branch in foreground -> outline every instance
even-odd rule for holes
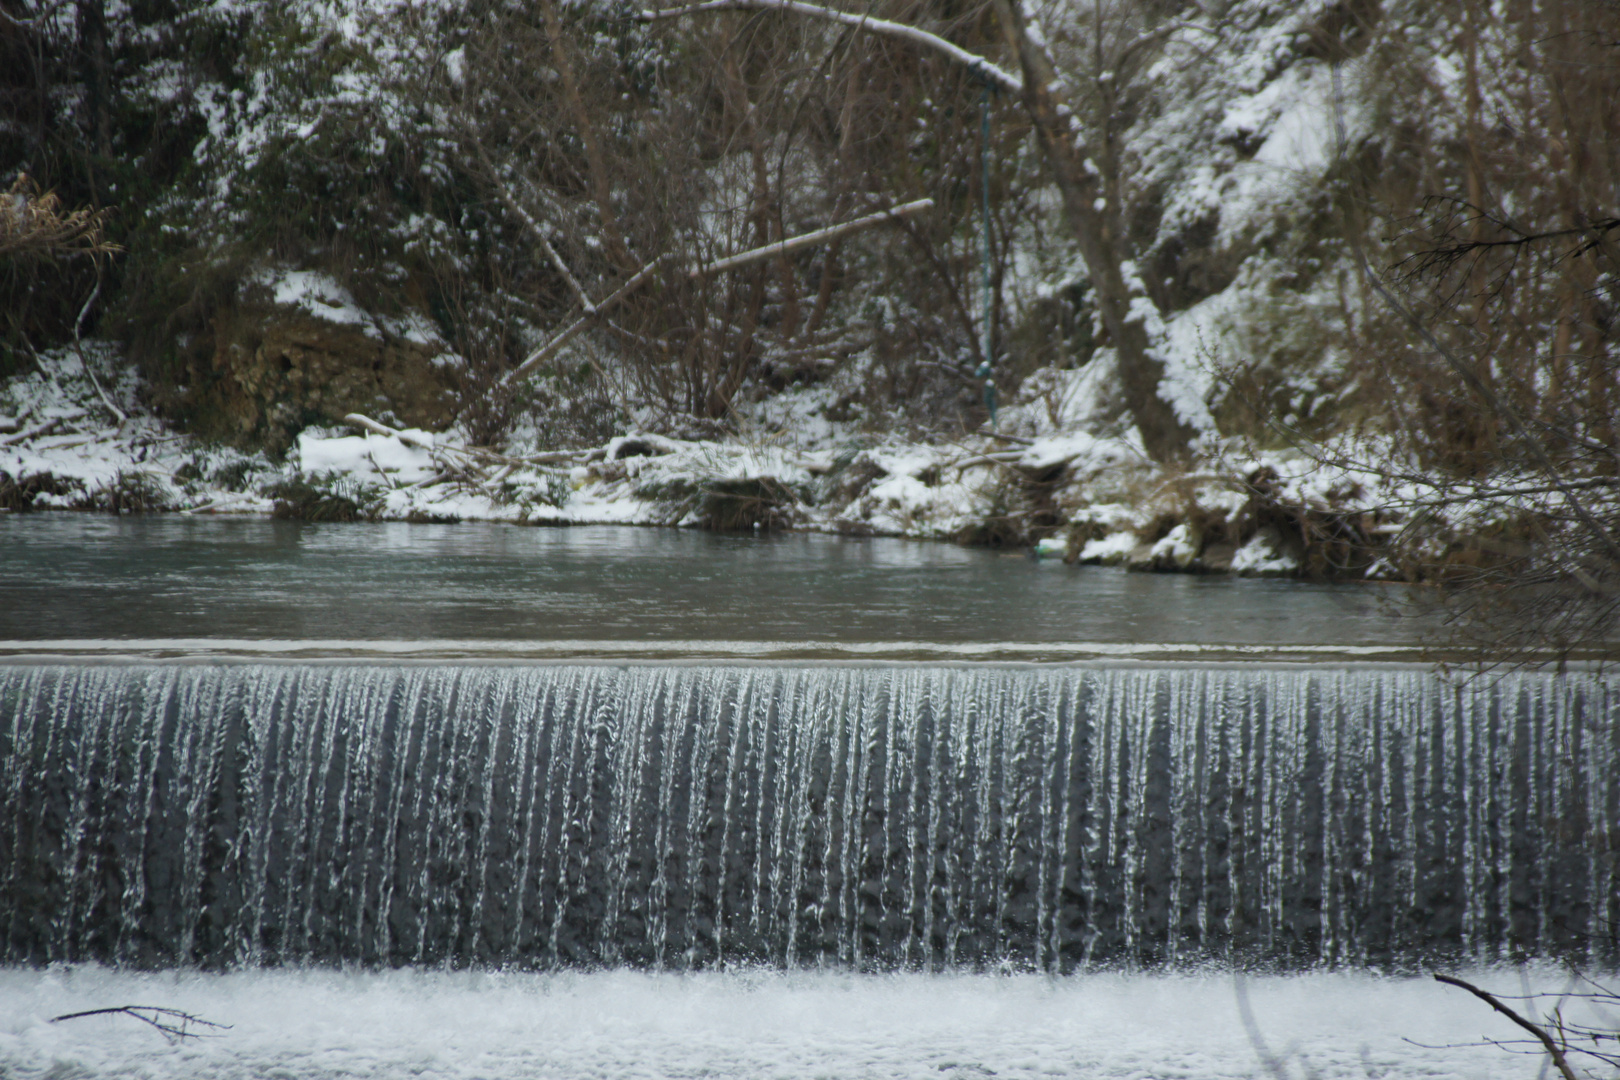
[[[126,1005],[65,1014],[51,1018],[50,1023],[101,1015],[124,1014],[149,1025],[158,1030],[171,1043],[212,1036],[209,1031],[192,1030],[193,1026],[206,1029],[227,1030],[232,1026],[210,1021],[184,1011],[170,1008],[140,1005]]]
[[[1458,978],[1437,973],[1432,976],[1436,981],[1466,990],[1487,1003],[1495,1010],[1532,1035],[1542,1044],[1554,1065],[1565,1080],[1579,1080],[1566,1058],[1563,1048],[1545,1028],[1525,1018],[1492,994]]]
[[[700,13],[727,10],[773,10],[797,13],[911,41],[932,49],[969,68],[982,77],[1013,93],[1021,92],[1023,84],[1022,79],[978,55],[970,52],[939,36],[910,25],[839,10],[798,0],[709,0],[703,3],[677,8],[642,11],[637,17],[639,21],[648,22]]]

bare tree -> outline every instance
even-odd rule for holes
[[[509,285],[531,305],[523,320],[545,343],[507,358],[506,373],[520,371],[530,395],[572,380],[584,370],[606,399],[704,431],[730,422],[732,403],[743,390],[824,377],[833,364],[858,355],[880,367],[869,382],[871,395],[936,418],[973,404],[964,393],[979,338],[967,298],[977,266],[960,221],[974,210],[954,193],[978,172],[976,115],[933,108],[918,95],[917,56],[869,38],[803,22],[787,35],[764,19],[724,14],[658,38],[621,23],[598,25],[586,10],[556,6],[536,13],[515,10],[467,28],[450,78],[424,79],[423,97],[443,96],[475,181],[532,249],[532,262]],[[940,64],[953,76],[952,95],[978,97],[968,72]],[[923,124],[930,132],[927,168],[919,168],[915,142]],[[883,230],[845,228],[856,222],[899,224]],[[660,51],[675,49],[683,62],[662,63]],[[768,253],[726,264],[738,252]],[[925,218],[904,208],[934,205]]]
[[[1159,461],[1177,460],[1187,454],[1193,433],[1160,392],[1166,369],[1153,350],[1146,314],[1139,305],[1152,303],[1125,278],[1128,246],[1122,223],[1119,155],[1087,125],[1043,35],[1035,34],[1020,0],[993,0],[993,9],[1019,70],[1019,75],[914,24],[876,18],[797,0],[710,0],[690,7],[645,11],[641,18],[654,21],[707,12],[742,9],[772,10],[812,17],[903,40],[942,55],[1002,89],[1018,93],[1062,199],[1066,219],[1089,272],[1097,310],[1115,350],[1128,404],[1148,452]],[[1119,85],[1117,75],[1133,73],[1156,44],[1191,24],[1175,23],[1162,28],[1105,32],[1099,23],[1092,55],[1102,68],[1094,73],[1094,83]],[[1109,102],[1102,101],[1097,113],[1110,116]]]
[[[1620,177],[1620,119],[1610,105],[1620,91],[1620,60],[1598,7],[1554,3],[1493,24],[1485,5],[1469,0],[1461,10],[1462,100],[1450,101],[1395,60],[1377,74],[1395,92],[1414,96],[1414,116],[1460,116],[1463,139],[1448,155],[1375,132],[1354,148],[1344,144],[1342,106],[1338,111],[1349,246],[1373,302],[1385,311],[1383,337],[1364,341],[1400,459],[1355,463],[1409,492],[1402,510],[1409,524],[1400,546],[1410,576],[1443,582],[1463,639],[1495,659],[1543,660],[1612,655],[1620,616],[1620,454],[1615,313],[1620,310],[1620,208],[1614,200]],[[1368,254],[1367,232],[1391,220],[1396,225],[1383,269]],[[1386,167],[1392,152],[1412,159],[1402,171]]]

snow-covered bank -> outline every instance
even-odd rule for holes
[[[1087,372],[1053,372],[1004,413],[998,430],[930,440],[870,436],[851,424],[830,421],[831,391],[816,388],[786,392],[739,416],[739,435],[702,441],[634,431],[593,447],[558,450],[520,433],[498,450],[468,446],[460,434],[397,429],[380,422],[303,430],[284,462],[200,443],[142,410],[135,380],[109,347],[58,352],[0,387],[0,505],[12,511],[55,509],[267,514],[316,520],[509,521],[536,524],[634,524],[738,529],[785,528],[1028,547],[1045,556],[1158,570],[1285,574],[1327,571],[1377,577],[1394,572],[1375,549],[1393,526],[1378,506],[1390,498],[1378,477],[1325,468],[1301,454],[1208,446],[1203,460],[1182,469],[1162,469],[1143,456],[1131,429],[1110,438],[1091,433],[1097,393]],[[1321,537],[1343,548],[1335,557],[1314,549],[1313,528],[1325,522]]]
[[[0,1065],[10,1077],[422,1077],[626,1077],[871,1078],[928,1077],[1247,1078],[1266,1074],[1241,1020],[1231,975],[946,976],[740,973],[686,975],[613,972],[542,975],[400,971],[370,974],[311,971],[139,974],[92,968],[0,971]],[[1535,1061],[1476,1044],[1481,1037],[1514,1038],[1516,1030],[1467,995],[1427,980],[1326,973],[1247,979],[1246,989],[1261,1035],[1291,1075],[1362,1080],[1462,1077],[1478,1080],[1527,1076]],[[217,1037],[168,1046],[158,1033],[120,1015],[49,1024],[52,1015],[129,1002],[165,1004],[232,1027]],[[1501,971],[1480,976],[1492,986],[1517,992],[1517,973]],[[1562,985],[1556,973],[1543,973],[1542,988]]]

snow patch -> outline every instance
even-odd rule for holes
[[[1265,575],[1288,575],[1297,571],[1299,567],[1297,560],[1285,554],[1279,554],[1274,549],[1274,538],[1258,534],[1239,547],[1232,558],[1231,572],[1242,574]]]
[[[1141,545],[1141,541],[1132,532],[1114,532],[1105,537],[1088,541],[1080,551],[1079,562],[1112,565],[1121,562]]]

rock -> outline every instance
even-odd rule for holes
[[[436,361],[443,348],[383,335],[370,327],[325,320],[301,308],[270,303],[243,303],[220,309],[213,321],[213,349],[205,379],[195,381],[184,404],[199,434],[240,446],[260,447],[280,455],[301,429],[312,424],[338,424],[351,411],[391,420],[398,425],[439,431],[452,422],[456,413],[452,371]]]
[[[1133,551],[1126,559],[1127,567],[1134,570],[1163,571],[1186,571],[1192,569],[1201,549],[1201,539],[1190,524],[1184,522],[1171,529],[1169,533],[1146,549],[1144,554],[1140,548]]]
[[[1299,560],[1286,550],[1286,546],[1278,530],[1269,526],[1260,530],[1235,551],[1230,563],[1231,571],[1243,576],[1295,576],[1299,570]]]

